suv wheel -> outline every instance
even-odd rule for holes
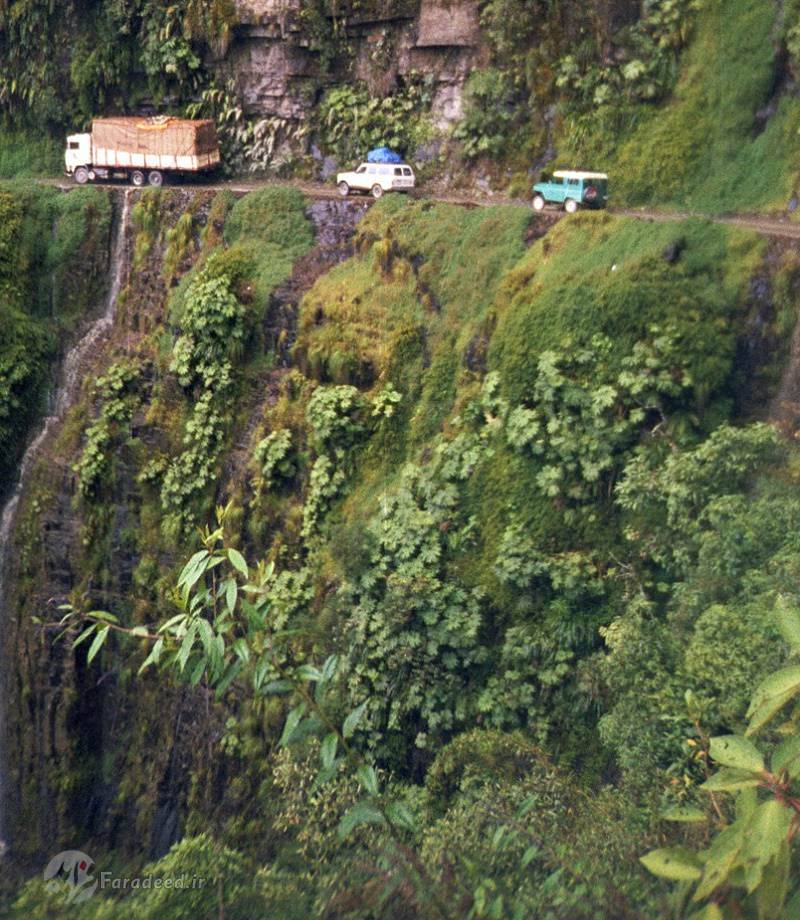
[[[346,181],[341,181],[338,185],[339,194],[343,197],[347,197],[350,191],[350,187]]]
[[[381,198],[384,192],[383,187],[377,183],[372,186],[371,193],[373,198],[377,199]]]
[[[577,202],[573,199],[569,198],[565,201],[564,207],[566,212],[571,214],[576,212],[578,208]]]
[[[89,172],[86,167],[81,166],[74,170],[74,179],[77,184],[81,185],[85,185],[89,180]]]
[[[545,206],[545,200],[542,195],[538,194],[533,198],[532,205],[533,209],[537,211],[542,211]]]

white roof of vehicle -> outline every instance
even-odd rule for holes
[[[608,179],[607,174],[598,172],[582,171],[559,170],[554,172],[553,176],[557,178],[584,179]]]

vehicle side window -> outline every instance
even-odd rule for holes
[[[363,174],[367,171],[367,167],[363,165],[361,165],[357,170],[357,174]]]
[[[381,175],[390,175],[392,172],[391,168],[387,166],[382,166],[379,171]]]
[[[79,143],[77,142],[71,142],[73,141],[69,142],[69,149],[74,150],[80,149],[79,148]]]
[[[412,171],[410,167],[404,167],[402,171],[404,176],[410,176],[412,175]]]
[[[367,170],[368,174],[376,174],[377,172],[377,167],[370,165]]]
[[[404,173],[400,167],[395,167],[394,171],[394,175],[399,176],[400,176]]]

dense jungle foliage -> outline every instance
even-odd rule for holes
[[[511,206],[467,211],[454,206],[384,200],[358,223],[353,256],[320,276],[301,300],[295,339],[275,327],[275,291],[314,253],[315,237],[299,192],[271,189],[176,210],[177,192],[144,192],[134,209],[133,260],[159,265],[164,297],[153,302],[144,332],[120,350],[69,417],[57,450],[74,461],[74,510],[80,533],[75,586],[60,617],[85,687],[107,674],[137,701],[94,755],[79,741],[58,761],[64,822],[87,853],[108,853],[111,828],[127,814],[144,835],[159,807],[154,793],[169,753],[151,748],[177,693],[193,714],[181,799],[183,840],[154,864],[129,840],[108,859],[123,874],[207,874],[214,891],[150,890],[126,895],[129,916],[505,917],[773,916],[798,890],[793,858],[796,667],[785,664],[798,647],[796,455],[790,443],[748,411],[774,390],[796,312],[797,256],[746,233],[699,220],[650,224],[599,214],[582,214],[531,240],[531,213]],[[59,480],[43,465],[20,522],[20,615],[42,618],[35,587],[43,565],[40,525]],[[65,909],[62,894],[35,880],[13,896],[12,916],[116,917],[119,891]],[[103,824],[91,826],[78,802],[96,784],[110,790]],[[757,315],[766,350],[749,364],[742,358]],[[33,810],[20,846],[38,854]],[[769,310],[751,292],[768,271]],[[736,740],[753,712],[759,741]],[[36,809],[36,793],[22,784],[23,807]],[[127,584],[115,569],[121,560],[134,560]],[[124,304],[137,303],[135,271]]]
[[[2,604],[9,708],[0,731],[19,759],[9,770],[14,862],[0,861],[0,912],[16,918],[483,918],[767,920],[800,917],[797,829],[800,824],[800,507],[795,405],[776,396],[796,361],[800,258],[793,244],[699,218],[648,222],[588,211],[552,223],[516,206],[475,208],[389,197],[371,207],[332,256],[325,231],[351,204],[316,215],[298,190],[277,185],[244,195],[195,189],[135,192],[127,251],[130,270],[111,335],[80,395],[33,469],[16,519]],[[0,0],[0,177],[57,172],[63,132],[106,110],[176,111],[217,117],[230,169],[308,169],[307,145],[344,160],[382,141],[408,151],[433,150],[429,176],[485,176],[518,195],[553,161],[608,169],[615,201],[708,211],[785,208],[798,191],[800,3],[751,0],[650,0],[646,3],[484,0],[478,4],[487,55],[466,83],[464,117],[443,137],[431,121],[432,81],[421,73],[381,97],[354,79],[353,29],[371,4],[304,0],[297,21],[318,61],[306,124],[246,117],[237,86],[216,69],[237,20],[232,2]],[[116,195],[102,189],[59,191],[17,181],[0,185],[0,492],[7,495],[35,421],[44,414],[58,360],[104,303]],[[100,870],[127,877],[204,877],[204,888],[101,890],[85,903],[69,903],[74,887],[46,884],[40,872],[57,847],[90,852]],[[378,42],[371,62],[384,67],[392,50]]]

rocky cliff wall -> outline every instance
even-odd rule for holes
[[[319,45],[311,34],[301,0],[240,0],[237,7],[239,21],[234,27],[225,54],[215,63],[220,73],[235,80],[249,115],[275,116],[301,122],[307,117],[313,98],[325,84],[354,78],[365,82],[374,94],[384,95],[392,91],[414,72],[429,74],[434,84],[432,115],[441,128],[456,122],[461,115],[463,85],[472,70],[486,60],[487,50],[478,21],[477,4],[468,0],[423,0],[419,4],[397,3],[368,4],[365,10],[342,21],[336,28],[342,30],[340,51],[330,67],[325,66]]]

